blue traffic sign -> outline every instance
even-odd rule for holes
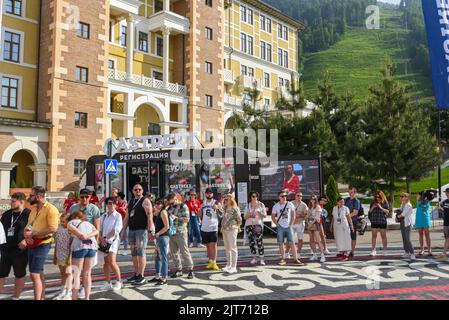
[[[109,175],[116,175],[118,172],[118,161],[116,160],[111,159],[107,159],[106,161],[105,159],[105,173]]]

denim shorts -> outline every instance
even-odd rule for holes
[[[129,229],[128,234],[128,243],[131,247],[135,247],[134,248],[132,251],[132,257],[137,257],[135,256],[141,257],[145,255],[145,250],[147,246],[148,238],[148,230],[144,229],[137,230],[133,230]],[[139,242],[140,244],[139,248],[136,247],[136,246]]]
[[[294,243],[292,227],[286,228],[284,228],[280,226],[277,226],[277,240],[278,244],[282,244],[284,243],[284,239],[287,238],[287,242],[290,243]]]
[[[72,259],[81,259],[90,258],[94,258],[96,254],[96,250],[90,249],[84,249],[80,250],[72,252]]]
[[[29,271],[36,274],[43,273],[44,271],[44,267],[46,259],[51,247],[51,244],[42,244],[37,247],[33,249],[29,249],[28,252]]]

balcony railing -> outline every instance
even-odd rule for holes
[[[235,107],[237,109],[243,109],[242,102],[243,104],[243,99],[234,97],[227,94],[225,94],[225,104],[230,105],[233,107]]]
[[[131,82],[134,84],[150,88],[160,90],[166,90],[173,93],[185,96],[187,95],[187,90],[186,86],[175,83],[168,83],[164,84],[164,82],[160,80],[153,78],[148,77],[141,75],[136,75],[134,74]],[[127,82],[127,74],[126,72],[113,69],[109,69],[108,76],[109,79],[123,82]]]
[[[233,73],[231,70],[225,69],[224,72],[224,79],[225,83],[232,84],[234,84],[235,81]]]
[[[250,89],[254,88],[254,84],[258,90],[261,90],[262,88],[261,81],[256,79],[253,77],[245,75],[241,75],[243,76],[240,76],[240,81],[243,81],[243,84],[244,88]]]

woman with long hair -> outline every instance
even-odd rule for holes
[[[165,199],[161,198],[155,201],[153,214],[153,218],[155,226],[155,236],[157,247],[156,261],[155,265],[156,271],[156,275],[154,279],[150,280],[150,282],[153,282],[157,285],[167,285],[167,280],[169,268],[168,254],[170,222],[169,221],[169,215],[166,209],[166,203]]]
[[[379,232],[382,240],[383,250],[383,256],[387,255],[387,236],[386,232],[387,228],[387,217],[390,211],[388,202],[385,195],[381,190],[375,193],[373,202],[371,203],[369,213],[369,220],[371,221],[372,239],[372,249],[371,256],[377,256],[376,248],[377,236]]]
[[[410,202],[410,195],[407,193],[400,194],[401,206],[397,215],[396,216],[396,220],[400,222],[401,235],[402,235],[404,251],[405,251],[403,258],[407,258],[415,260],[414,250],[413,245],[411,241],[411,234],[413,222],[412,219],[413,208]]]
[[[253,259],[251,260],[251,264],[256,264],[258,257],[261,265],[265,265],[264,258],[263,228],[264,227],[263,220],[267,215],[266,209],[264,204],[259,200],[259,196],[258,192],[250,192],[250,200],[246,207],[244,215],[245,223],[245,231],[247,235],[251,252]]]
[[[222,271],[229,273],[237,273],[237,260],[238,256],[237,239],[238,234],[240,230],[240,226],[242,222],[242,219],[239,207],[238,206],[233,195],[226,195],[223,200],[224,204],[224,212],[221,229],[223,237],[226,255],[227,262],[226,267],[222,268]]]
[[[336,256],[343,261],[348,260],[348,253],[352,250],[351,246],[352,242],[351,238],[351,234],[354,230],[353,222],[351,217],[349,208],[344,205],[344,200],[341,196],[337,200],[337,206],[333,207],[332,215],[333,221],[330,227],[334,235],[337,249],[337,251],[340,253]]]
[[[428,256],[432,256],[431,241],[430,234],[429,230],[431,226],[431,213],[430,202],[424,197],[423,193],[420,193],[417,198],[417,202],[416,217],[415,226],[419,233],[420,251],[419,255],[421,256],[424,255],[424,236],[426,239],[427,248],[428,252]]]
[[[323,263],[326,261],[325,254],[324,246],[322,242],[321,243],[320,231],[322,227],[321,222],[320,224],[321,219],[322,209],[318,202],[317,196],[313,195],[310,200],[307,218],[307,227],[309,232],[310,240],[310,244],[313,254],[310,260],[314,261],[318,259],[316,248],[316,244],[318,244],[321,254],[320,262]]]

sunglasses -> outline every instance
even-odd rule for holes
[[[281,198],[283,198],[287,197],[287,195],[280,195]]]
[[[138,191],[143,191],[143,189],[134,189],[133,191],[137,192]]]
[[[296,197],[302,197],[302,195],[296,195]]]
[[[84,196],[80,196],[80,198],[85,199],[85,198],[89,198],[91,196],[85,195]]]
[[[257,198],[257,196],[255,195],[250,196],[253,198]]]

